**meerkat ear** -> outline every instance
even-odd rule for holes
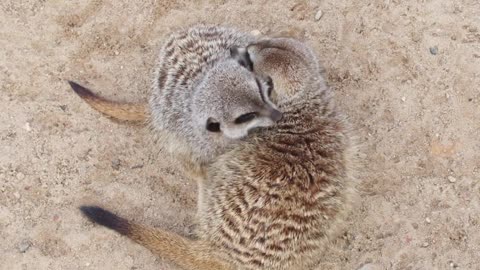
[[[249,60],[253,62],[259,59],[256,59],[261,55],[261,51],[264,49],[269,47],[268,40],[261,40],[247,45],[245,49],[246,51],[246,53],[244,54],[248,55]]]
[[[246,48],[242,48],[234,46],[230,48],[230,54],[232,58],[236,60],[239,64],[246,68],[250,71],[253,71],[253,64],[250,58],[250,56]]]
[[[262,42],[261,41],[259,42],[252,43],[246,46],[248,47],[245,48],[250,58],[250,54],[253,52],[258,52],[262,46]]]

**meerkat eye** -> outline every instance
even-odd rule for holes
[[[262,88],[262,86],[260,80],[257,78],[255,78],[255,79],[257,86],[259,89],[260,91]]]
[[[266,92],[269,98],[271,96],[273,89],[273,82],[270,76],[267,76],[265,79],[266,88]],[[264,92],[264,88],[263,88],[261,83],[259,79],[257,78],[256,77],[256,82],[259,89],[262,100],[265,102]]]
[[[248,51],[244,48],[237,47],[234,47],[230,48],[230,53],[231,57],[237,61],[240,65],[244,67],[250,71],[253,71],[253,64],[250,58]]]
[[[211,118],[208,118],[207,122],[206,129],[211,132],[220,132],[220,124],[221,123],[217,122]]]
[[[273,86],[273,81],[271,77],[269,76],[267,76],[266,81],[268,87],[267,89],[267,93],[270,98],[271,95],[274,87]]]
[[[247,113],[242,115],[235,119],[235,124],[240,124],[248,122],[254,119],[257,115],[257,113],[253,112],[249,113]]]

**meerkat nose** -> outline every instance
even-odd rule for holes
[[[275,109],[274,108],[271,112],[271,116],[270,116],[272,120],[276,122],[277,121],[281,120],[283,116],[283,113]]]

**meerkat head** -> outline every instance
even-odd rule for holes
[[[208,73],[200,83],[194,94],[192,108],[192,113],[197,127],[202,128],[212,136],[221,135],[231,139],[239,139],[247,136],[249,131],[255,128],[272,126],[276,122],[282,118],[282,114],[274,103],[270,99],[273,89],[272,80],[266,76],[259,76],[251,72],[251,63],[246,59],[238,59],[231,57],[224,61],[217,63]],[[236,48],[231,50],[232,57],[237,53]]]
[[[238,58],[243,59],[242,61],[248,63],[255,71],[260,76],[270,75],[275,83],[275,89],[278,95],[287,98],[292,96],[308,84],[313,84],[320,80],[322,69],[319,65],[315,54],[307,45],[300,41],[292,38],[271,38],[258,41],[249,45],[245,48],[239,50]]]

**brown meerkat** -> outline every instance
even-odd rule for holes
[[[254,134],[221,156],[205,168],[206,175],[199,183],[197,239],[189,239],[167,231],[136,224],[98,207],[86,205],[80,209],[90,220],[114,230],[143,245],[159,256],[172,261],[184,269],[209,270],[213,269],[248,270],[273,269],[278,270],[298,270],[311,269],[318,261],[328,241],[335,236],[347,213],[354,190],[357,151],[348,125],[333,103],[332,92],[323,80],[321,68],[316,56],[308,46],[296,40],[279,38],[257,42],[247,47],[255,70],[272,75],[273,82],[283,86],[275,88],[278,94],[278,105],[285,115],[275,126]]]
[[[124,103],[111,101],[98,96],[88,89],[73,82],[69,82],[74,91],[95,109],[115,119],[137,122],[144,122],[148,119],[165,147],[177,156],[190,159],[195,163],[207,163],[214,157],[221,153],[231,144],[247,136],[252,129],[271,126],[283,116],[271,99],[272,86],[268,76],[259,76],[252,72],[251,64],[247,57],[240,57],[247,52],[238,50],[256,39],[252,36],[230,28],[201,25],[171,33],[166,40],[159,54],[149,104]]]

